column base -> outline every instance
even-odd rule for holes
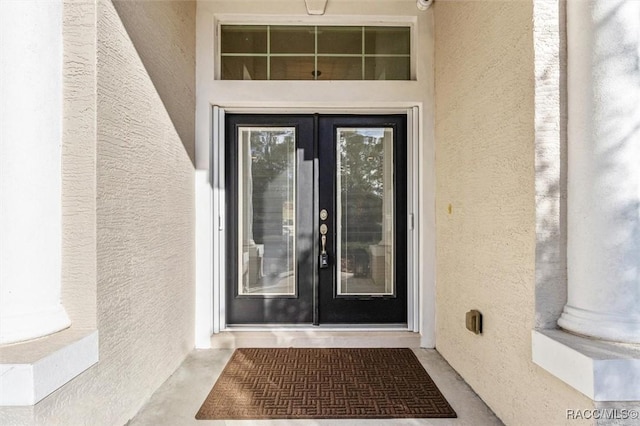
[[[9,406],[32,406],[98,362],[99,353],[98,331],[91,329],[76,329],[72,327],[61,332],[39,339],[18,344],[0,347],[0,407]]]
[[[61,304],[52,308],[44,310],[13,314],[0,316],[0,345],[21,342],[46,336],[50,334],[55,333],[69,327],[71,324],[69,317]]]
[[[532,330],[532,360],[536,364],[593,400],[605,402],[640,401],[640,346],[623,344],[592,339],[575,335],[559,330]]]
[[[626,343],[640,343],[640,317],[637,315],[627,316],[612,314],[605,314],[586,310],[565,305],[563,312],[558,321],[559,327],[570,332],[588,337],[617,342]]]

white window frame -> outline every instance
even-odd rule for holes
[[[356,18],[351,16],[334,17],[329,23],[320,17],[316,16],[300,17],[294,20],[286,16],[261,16],[249,15],[245,16],[225,15],[217,15],[215,22],[215,47],[214,78],[221,81],[221,26],[228,25],[291,26],[330,26],[381,27],[406,27],[410,29],[410,79],[401,81],[410,81],[416,79],[416,56],[418,52],[416,48],[416,19],[401,18],[392,20],[387,17],[384,19],[364,19],[361,17]],[[351,81],[368,81],[366,80],[348,80]],[[259,80],[262,81],[272,81],[270,80]]]

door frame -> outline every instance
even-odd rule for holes
[[[435,301],[435,276],[431,262],[417,262],[416,259],[429,258],[428,253],[435,253],[435,234],[426,239],[425,231],[436,229],[428,223],[433,216],[425,209],[433,206],[433,199],[420,193],[429,189],[420,184],[433,170],[432,149],[426,150],[420,142],[422,113],[419,105],[403,108],[355,108],[341,107],[321,110],[304,106],[288,108],[227,107],[211,105],[210,114],[210,155],[208,171],[196,170],[196,348],[210,347],[210,338],[213,334],[232,329],[226,325],[225,299],[226,258],[225,201],[224,181],[225,135],[225,113],[270,114],[356,114],[376,115],[391,114],[407,114],[407,222],[407,278],[407,327],[400,330],[421,333],[422,347],[433,347],[433,338],[435,313],[432,304],[425,304],[424,299]],[[309,326],[288,326],[280,327],[267,326],[259,328],[264,330],[275,329],[279,330],[309,328]],[[383,326],[358,328],[365,330],[389,329]],[[321,327],[312,327],[325,330],[346,329],[343,327]],[[429,154],[427,161],[419,161],[425,154]]]
[[[381,328],[415,332],[417,306],[413,308],[412,294],[409,289],[414,279],[406,279],[412,272],[407,261],[415,256],[408,240],[414,236],[416,230],[408,228],[414,221],[410,211],[407,181],[412,168],[407,167],[409,145],[407,111],[401,114],[313,114],[233,113],[215,107],[212,112],[218,115],[218,121],[226,126],[224,140],[213,138],[212,170],[216,170],[216,188],[224,188],[225,196],[216,201],[213,216],[218,216],[220,226],[213,232],[218,234],[213,251],[217,265],[225,265],[225,272],[214,275],[214,294],[220,294],[219,298],[214,297],[217,314],[214,318],[214,332],[250,328],[261,329],[295,327],[349,328],[360,327],[370,329]],[[242,251],[238,252],[238,237],[243,229],[242,220],[238,220],[242,187],[238,163],[240,149],[235,148],[239,142],[236,132],[239,127],[296,127],[296,147],[306,151],[305,158],[313,153],[315,166],[311,166],[309,161],[303,161],[299,150],[296,154],[298,161],[296,173],[300,181],[312,185],[311,198],[299,206],[303,214],[297,218],[303,229],[312,229],[318,240],[311,244],[314,249],[313,260],[319,255],[320,216],[316,210],[323,206],[336,214],[336,207],[325,198],[335,191],[335,171],[326,170],[335,159],[327,161],[335,152],[335,127],[382,127],[395,129],[393,138],[394,162],[394,217],[394,229],[394,241],[399,242],[394,254],[394,281],[398,291],[382,297],[363,297],[355,295],[336,296],[327,271],[317,269],[317,263],[298,260],[298,267],[305,270],[299,277],[296,296],[239,294],[237,288],[242,271],[238,271]],[[300,319],[306,305],[314,318]],[[296,320],[283,316],[282,310],[295,313]],[[329,229],[338,224],[334,219],[329,219]],[[335,245],[329,252],[331,256],[337,256]],[[328,247],[335,243],[335,239],[329,237]],[[305,205],[312,206],[313,210],[304,212]],[[349,312],[353,322],[342,316]],[[331,182],[322,181],[324,173]],[[310,192],[305,190],[299,193],[298,197]],[[318,310],[319,304],[324,304],[324,309]],[[334,259],[332,271],[338,262]],[[305,222],[312,217],[311,224]]]

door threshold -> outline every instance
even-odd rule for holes
[[[223,331],[315,331],[319,330],[324,331],[403,331],[410,331],[406,323],[398,323],[396,324],[323,324],[315,326],[308,324],[250,324],[228,325]]]
[[[228,328],[216,334],[211,337],[211,347],[217,349],[231,349],[247,347],[300,347],[333,348],[340,347],[344,348],[353,347],[401,347],[416,348],[420,347],[420,334],[409,330],[405,326],[401,328],[383,327],[377,325],[373,327],[366,327],[362,326],[345,328],[332,326],[318,327],[281,327],[277,328],[253,327],[248,326]]]

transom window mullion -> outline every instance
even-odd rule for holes
[[[267,80],[271,80],[271,57],[270,53],[271,49],[271,27],[269,24],[267,27],[267,65],[266,63],[267,69]]]
[[[314,80],[318,80],[318,27],[314,25],[314,72],[313,70],[314,76]]]
[[[266,57],[266,54],[262,53],[222,53],[221,56],[224,57]],[[313,56],[312,54],[300,53],[270,53],[268,57],[306,57]],[[408,58],[411,56],[407,54],[365,54],[364,56],[368,58],[371,57],[387,57]],[[316,55],[319,57],[361,57],[361,54],[322,54],[320,53]]]
[[[361,62],[361,68],[362,66],[361,73],[361,79],[365,81],[365,51],[366,53],[365,46],[365,27],[363,26],[361,30],[362,37],[362,41]]]

